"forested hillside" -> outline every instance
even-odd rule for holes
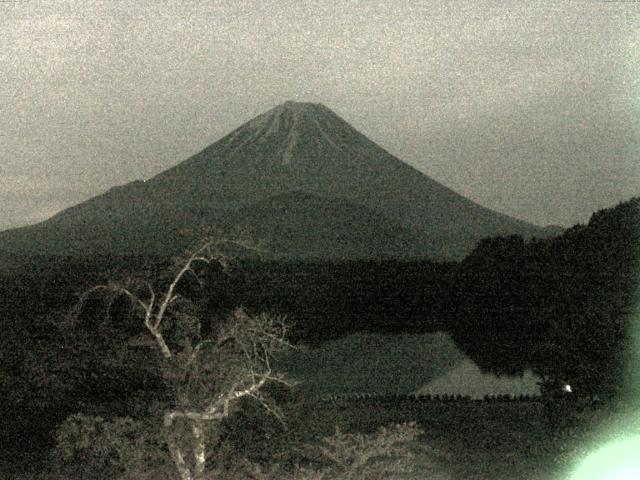
[[[573,383],[578,392],[614,394],[622,386],[625,368],[629,360],[631,336],[638,319],[638,290],[640,247],[640,199],[636,198],[618,206],[595,213],[587,225],[575,226],[556,238],[526,242],[517,236],[483,240],[469,256],[456,267],[452,277],[454,314],[449,326],[456,340],[473,359],[489,371],[512,373],[531,367],[541,375]]]
[[[571,381],[577,392],[615,394],[623,383],[637,300],[640,215],[638,198],[594,214],[589,224],[578,226],[553,239],[525,241],[517,236],[482,240],[471,254],[459,263],[383,261],[354,262],[271,262],[246,259],[234,262],[227,273],[218,267],[205,268],[180,286],[180,294],[192,299],[205,328],[211,328],[235,306],[242,305],[250,312],[268,311],[286,315],[292,326],[292,341],[313,346],[355,332],[416,333],[448,330],[462,349],[486,371],[517,374],[528,367],[551,381]],[[163,398],[163,386],[155,371],[156,358],[143,339],[145,331],[125,298],[118,298],[108,314],[99,298],[88,297],[81,311],[73,311],[81,294],[94,284],[137,275],[165,285],[172,260],[156,257],[95,257],[80,259],[69,257],[28,257],[5,260],[5,271],[0,277],[0,320],[4,329],[0,341],[0,388],[4,422],[1,439],[6,455],[34,444],[40,452],[53,443],[52,430],[67,416],[80,410],[106,416],[147,411],[151,399]]]

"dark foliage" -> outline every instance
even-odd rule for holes
[[[119,258],[96,257],[89,259],[65,257],[12,258],[5,266],[4,274],[0,275],[0,318],[4,332],[0,339],[0,392],[3,427],[0,431],[0,451],[10,459],[19,453],[42,454],[53,444],[53,429],[69,414],[82,410],[99,412],[125,410],[130,414],[129,407],[151,394],[157,382],[144,371],[135,357],[143,352],[128,351],[128,359],[122,356],[129,331],[120,324],[126,317],[106,319],[102,308],[88,308],[76,322],[69,322],[69,312],[77,302],[78,294],[89,286],[112,274],[143,269],[157,259],[127,257]]]
[[[519,237],[485,239],[455,270],[453,284],[456,309],[450,327],[456,341],[485,370],[500,373],[517,373],[529,367],[550,381],[571,383],[577,393],[611,395],[619,391],[624,379],[623,371],[627,363],[637,297],[640,251],[640,199],[636,198],[612,208],[595,213],[587,226],[575,226],[556,238],[526,242]]]
[[[440,264],[427,261],[271,262],[248,260],[238,261],[227,275],[215,266],[198,273],[204,289],[193,278],[181,285],[182,293],[193,299],[204,321],[202,329],[210,329],[234,307],[242,304],[249,312],[268,311],[285,314],[293,323],[293,342],[319,343],[359,331],[387,333],[450,331],[459,345],[484,369],[499,373],[516,373],[531,367],[546,378],[571,382],[576,391],[605,396],[618,392],[627,360],[634,306],[637,299],[640,241],[639,198],[594,214],[588,225],[578,226],[553,239],[525,241],[517,237],[487,239],[479,243],[471,255],[458,264]],[[157,257],[93,257],[88,258],[60,257],[4,258],[0,278],[0,319],[4,329],[0,341],[0,396],[4,424],[0,437],[3,454],[10,456],[32,444],[41,451],[52,445],[54,428],[72,413],[79,412],[106,417],[143,415],[152,398],[162,397],[164,388],[149,365],[149,349],[134,340],[143,331],[124,298],[116,302],[108,318],[99,302],[88,301],[76,322],[68,321],[68,313],[77,302],[79,293],[96,284],[144,271],[154,278],[168,266],[168,259]]]
[[[231,303],[240,304],[251,310],[260,310],[284,313],[293,321],[293,341],[315,345],[356,332],[375,332],[384,333],[433,331],[446,327],[440,320],[444,317],[446,305],[442,300],[449,289],[447,275],[452,265],[429,262],[403,262],[390,260],[386,261],[300,262],[257,262],[245,263],[236,268],[227,281]]]

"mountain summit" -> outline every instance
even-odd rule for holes
[[[277,256],[289,258],[374,258],[379,257],[457,259],[468,253],[480,238],[499,235],[547,236],[544,229],[487,209],[463,197],[404,163],[367,138],[328,108],[320,104],[288,101],[256,117],[192,157],[145,182],[132,182],[70,208],[37,225],[0,233],[0,250],[16,253],[65,253],[69,254],[154,252],[164,253],[184,247],[182,230],[207,225],[228,229],[241,228],[249,230]]]

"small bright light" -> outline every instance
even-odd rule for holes
[[[572,388],[571,385],[567,384],[565,384],[563,388],[564,391],[570,393],[572,392]]]

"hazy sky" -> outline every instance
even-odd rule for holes
[[[118,184],[149,177],[181,161],[254,116],[288,99],[323,103],[386,149],[435,179],[483,205],[540,224],[586,222],[593,211],[640,194],[640,1],[474,2],[429,1],[323,0],[240,1],[2,0],[0,4],[0,229],[34,222]]]

